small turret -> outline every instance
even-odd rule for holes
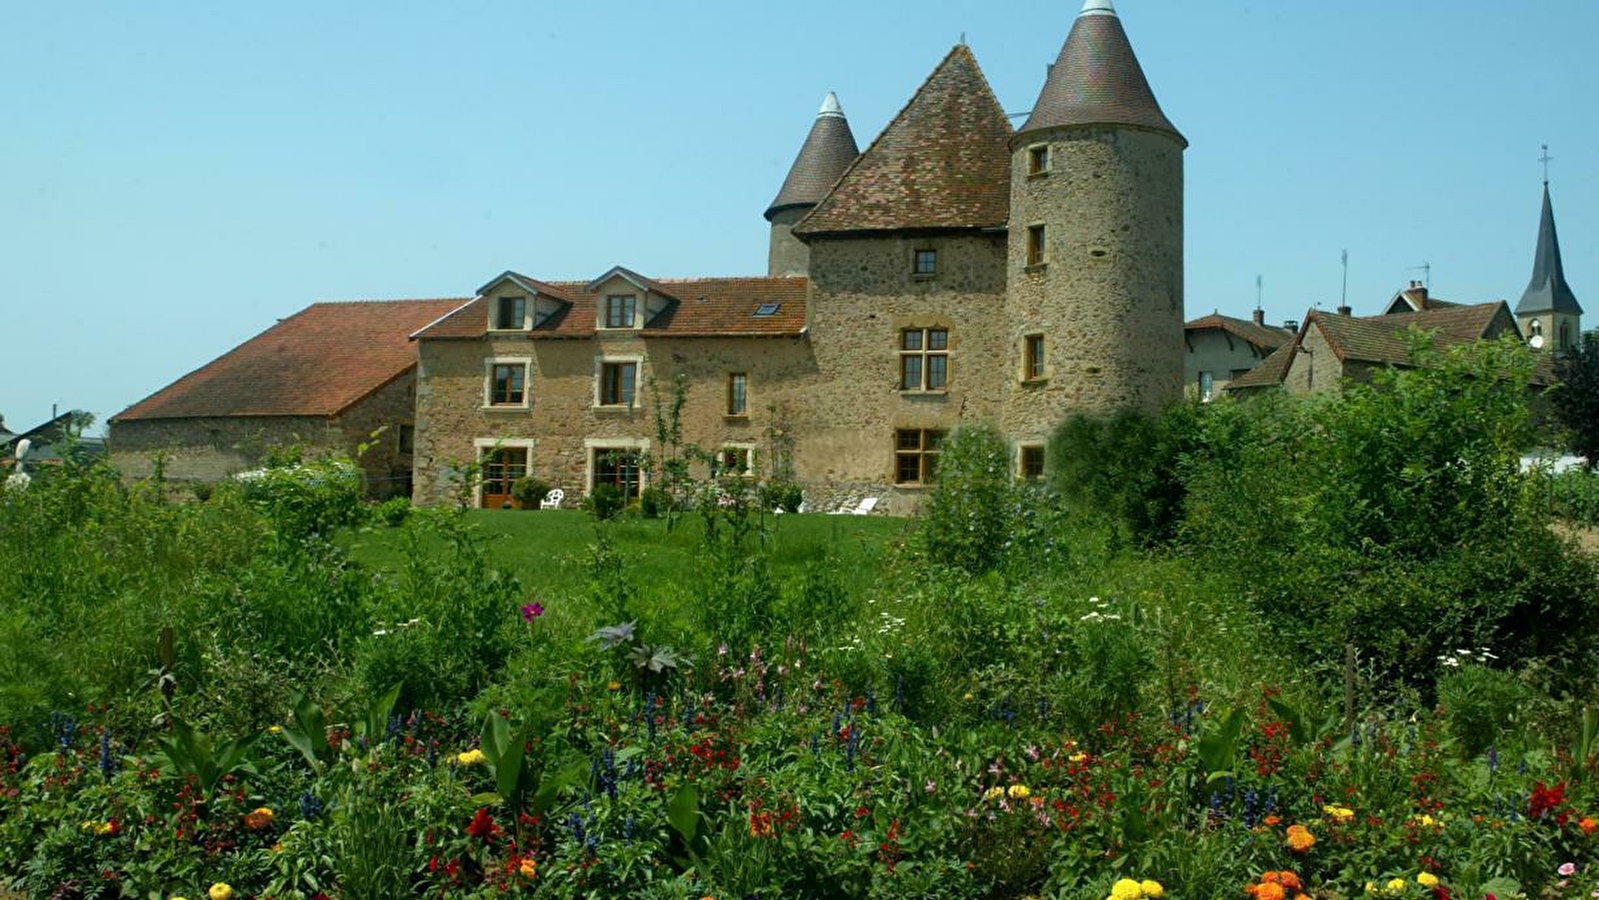
[[[825,198],[839,177],[859,157],[858,147],[835,93],[828,92],[815,121],[781,188],[764,215],[771,224],[768,274],[772,276],[802,276],[808,273],[809,249],[792,235],[792,227]]]

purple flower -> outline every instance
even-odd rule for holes
[[[521,613],[522,619],[526,622],[531,622],[535,619],[540,617],[544,614],[545,610],[541,603],[535,601],[524,605],[521,609]]]

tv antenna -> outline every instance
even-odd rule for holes
[[[1347,286],[1348,264],[1348,252],[1345,248],[1341,253],[1342,279],[1342,284],[1340,308],[1347,307]]]
[[[1263,283],[1263,275],[1257,274],[1255,279],[1256,283],[1257,297],[1256,309],[1262,309]]]

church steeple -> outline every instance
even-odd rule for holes
[[[1550,312],[1582,315],[1582,310],[1565,279],[1548,185],[1545,180],[1543,192],[1541,216],[1532,277],[1515,310],[1518,316]]]
[[[1131,126],[1169,133],[1186,146],[1186,141],[1164,115],[1139,64],[1111,0],[1086,0],[1069,34],[1026,123],[1017,132],[1018,138],[1031,132],[1060,127],[1096,125]]]
[[[839,177],[859,156],[858,146],[835,93],[829,92],[825,97],[814,123],[782,186],[764,214],[771,225],[769,253],[769,276],[805,276],[808,271],[809,250],[792,235],[792,227],[826,197]]]

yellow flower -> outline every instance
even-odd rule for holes
[[[1087,760],[1089,754],[1080,751],[1068,757],[1069,761],[1075,764],[1080,764]]]
[[[1151,898],[1159,898],[1163,896],[1164,892],[1164,888],[1159,882],[1152,880],[1145,880],[1140,883],[1140,888],[1144,897]]]
[[[962,700],[965,702],[970,702],[974,700],[974,693],[968,692],[963,695]]]
[[[1386,885],[1387,892],[1398,894],[1403,891],[1407,885],[1403,878],[1392,878]]]
[[[519,864],[519,872],[522,877],[529,879],[533,879],[536,874],[536,862],[530,857],[524,857]]]
[[[94,831],[98,835],[104,836],[113,833],[114,827],[110,821],[105,822],[95,823]]]
[[[993,786],[984,793],[984,801],[991,801],[1005,797],[1005,788],[998,786]]]
[[[276,724],[269,726],[268,732],[275,734],[281,733],[281,726]]]
[[[210,886],[208,890],[208,897],[212,900],[231,900],[234,894],[233,888],[228,884],[224,882],[217,882]]]
[[[1353,810],[1347,807],[1335,805],[1329,805],[1323,807],[1323,812],[1329,817],[1339,821],[1346,821],[1353,818],[1355,814]]]
[[[1412,820],[1420,825],[1430,827],[1438,825],[1438,821],[1428,814],[1420,814],[1412,817]]]
[[[621,686],[620,682],[614,680],[607,683],[607,690],[611,692],[615,692],[620,690]]]
[[[270,808],[260,807],[244,815],[244,823],[249,830],[260,830],[269,826],[274,818],[274,813]]]
[[[1112,887],[1110,897],[1114,900],[1138,900],[1142,895],[1142,889],[1138,881],[1126,877],[1117,881]]]
[[[472,749],[458,754],[456,758],[458,765],[465,766],[476,765],[486,763],[486,757],[481,750],[477,748]]]
[[[1429,872],[1424,872],[1419,873],[1416,877],[1416,882],[1424,887],[1431,888],[1437,887],[1439,883],[1437,876]]]
[[[1008,790],[1008,796],[1012,799],[1024,799],[1030,796],[1030,790],[1027,786],[1020,784],[1014,784]]]

